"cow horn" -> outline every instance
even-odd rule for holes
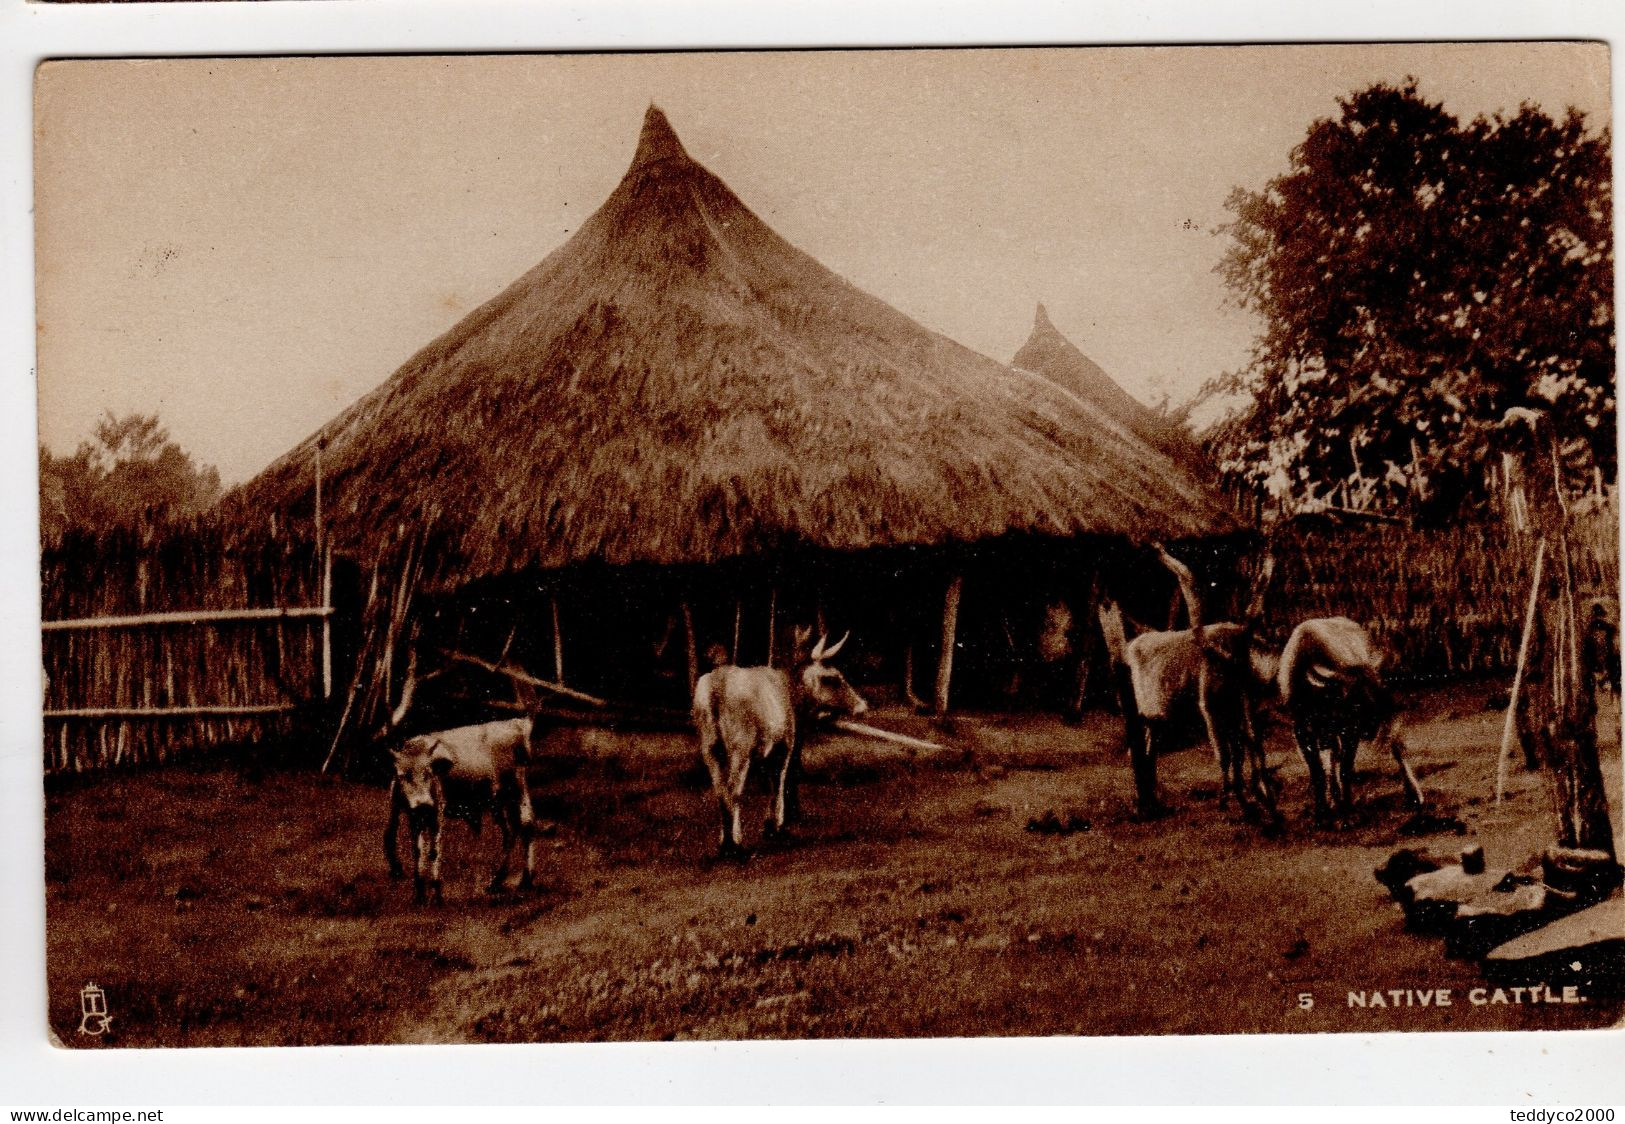
[[[841,639],[833,645],[825,648],[822,639],[819,646],[819,652],[815,653],[815,659],[822,660],[832,659],[837,655],[850,636],[850,629]]]

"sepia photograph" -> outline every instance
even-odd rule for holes
[[[68,1050],[182,1047],[1597,1030],[1625,1019],[1625,925],[1610,53],[1606,42],[1514,41],[1317,45],[48,60],[33,83],[47,1035]]]

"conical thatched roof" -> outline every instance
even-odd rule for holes
[[[1056,329],[1041,302],[1037,307],[1033,329],[1028,339],[1012,360],[1012,366],[1042,375],[1113,419],[1140,440],[1151,445],[1188,469],[1200,470],[1204,464],[1202,452],[1188,434],[1124,391],[1110,376]]]
[[[937,335],[841,279],[768,229],[722,182],[689,157],[659,110],[650,107],[632,164],[610,197],[572,237],[524,276],[411,358],[392,377],[229,498],[256,511],[310,512],[317,441],[323,437],[329,534],[338,549],[363,550],[402,523],[435,525],[460,579],[582,563],[702,563],[802,544],[836,550],[980,540],[1010,532],[1178,538],[1232,530],[1231,517],[1200,483],[1086,402]]]

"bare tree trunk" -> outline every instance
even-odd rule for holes
[[[1530,423],[1533,437],[1520,461],[1533,529],[1549,543],[1552,562],[1541,576],[1538,608],[1530,645],[1520,724],[1548,770],[1553,787],[1557,845],[1587,849],[1615,856],[1612,828],[1598,759],[1594,668],[1588,646],[1584,642],[1570,548],[1571,521],[1563,493],[1555,435],[1545,415],[1523,410],[1519,419]]]

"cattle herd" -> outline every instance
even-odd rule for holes
[[[1339,827],[1354,810],[1354,757],[1361,742],[1387,747],[1398,762],[1409,801],[1420,808],[1426,801],[1395,730],[1395,703],[1381,675],[1381,660],[1365,627],[1343,616],[1298,622],[1280,652],[1269,649],[1257,634],[1263,599],[1273,568],[1267,559],[1252,604],[1241,622],[1204,623],[1192,572],[1158,546],[1158,555],[1179,581],[1191,624],[1183,630],[1142,630],[1130,640],[1121,610],[1108,600],[1100,608],[1102,629],[1117,677],[1140,814],[1160,813],[1154,762],[1181,707],[1197,711],[1221,774],[1221,804],[1233,796],[1251,817],[1266,825],[1279,825],[1279,784],[1265,759],[1259,708],[1273,703],[1287,714],[1308,772],[1315,824]],[[799,815],[798,782],[804,736],[821,719],[862,716],[868,704],[831,662],[847,641],[810,643],[811,629],[795,629],[796,662],[791,669],[735,666],[721,658],[694,686],[692,718],[720,814],[719,853],[744,854],[744,795],[752,770],[765,770],[772,787],[772,808],[763,833],[777,836]],[[536,872],[536,826],[526,773],[535,748],[536,724],[523,717],[414,736],[392,750],[394,767],[384,845],[391,876],[405,877],[398,853],[398,825],[404,816],[411,831],[415,901],[441,902],[441,836],[447,817],[463,818],[477,834],[487,811],[499,827],[501,853],[488,887],[493,893],[505,888],[515,845],[525,853],[521,890],[533,886]]]

